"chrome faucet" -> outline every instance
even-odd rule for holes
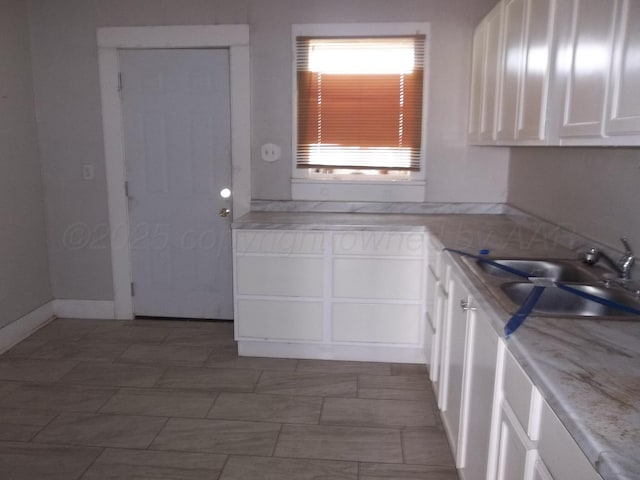
[[[627,281],[631,279],[631,270],[634,264],[635,258],[630,246],[626,237],[621,237],[621,241],[625,249],[623,256],[616,262],[609,255],[595,247],[590,249],[582,254],[582,258],[584,262],[590,265],[595,265],[602,257],[618,274],[620,280]]]

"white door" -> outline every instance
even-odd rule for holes
[[[220,191],[231,184],[229,54],[227,49],[171,50],[121,50],[123,115],[129,203],[130,243],[132,267],[134,313],[138,316],[232,319],[233,315],[230,217],[223,218],[218,214],[222,208],[230,208],[230,202],[220,197]]]

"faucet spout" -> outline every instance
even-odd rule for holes
[[[628,241],[627,237],[621,237],[621,241],[625,249],[625,251],[622,256],[616,263],[609,255],[595,247],[590,249],[582,254],[582,258],[584,262],[590,265],[594,265],[602,258],[612,267],[622,281],[627,281],[631,279],[631,271],[635,261],[635,257]]]

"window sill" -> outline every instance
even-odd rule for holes
[[[291,185],[293,200],[338,201],[411,202],[424,202],[426,181],[415,181],[399,180],[395,181],[353,180],[301,179],[293,177]]]

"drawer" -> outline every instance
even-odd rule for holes
[[[333,234],[333,254],[341,256],[405,256],[417,258],[423,258],[425,245],[425,234],[417,232],[412,233],[396,232],[362,231],[355,231],[351,232],[342,232]]]
[[[337,303],[333,305],[332,317],[333,321],[333,341],[352,342],[410,344],[415,345],[421,344],[420,337],[420,324],[421,308],[416,305],[404,305]]]
[[[554,480],[603,480],[553,411],[545,401],[542,405],[540,428],[540,437],[538,445],[538,451],[541,458]]]
[[[318,341],[323,339],[323,302],[279,301],[265,300],[239,299],[237,303],[237,311],[238,335],[242,338],[247,338],[277,340],[299,340]]]
[[[423,267],[422,262],[409,259],[381,259],[335,258],[333,268],[333,296],[339,298],[388,299],[418,301],[422,300],[423,279]]]
[[[530,429],[531,422],[534,388],[533,384],[527,375],[509,351],[505,348],[503,387],[504,397],[513,411],[524,431],[531,436],[533,425]]]
[[[236,230],[234,232],[236,253],[297,254],[315,254],[322,255],[324,250],[324,233],[320,232],[306,231],[290,231]]]
[[[268,295],[298,297],[319,297],[323,295],[323,258],[260,256],[245,255],[236,257],[236,275],[237,295]]]

